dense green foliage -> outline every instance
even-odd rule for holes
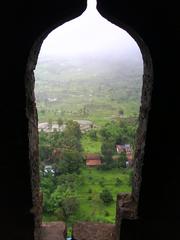
[[[101,193],[100,194],[100,198],[104,203],[105,204],[109,204],[113,201],[113,197],[111,193],[108,189],[103,189]]]
[[[120,169],[115,169],[104,171],[93,168],[93,169],[82,168],[80,174],[63,174],[59,176],[53,176],[51,173],[41,177],[41,189],[44,195],[43,208],[43,217],[44,221],[59,220],[64,220],[69,226],[77,221],[95,221],[100,222],[115,223],[116,194],[120,192],[131,192],[130,176],[131,170],[127,169],[122,170]],[[110,191],[112,198],[109,199],[113,200],[108,202],[101,200],[100,193],[104,192],[104,189]],[[68,201],[66,206],[63,205],[67,199]],[[71,214],[68,215],[69,211]]]
[[[40,151],[41,171],[41,189],[44,196],[43,207],[44,221],[57,220],[64,220],[70,225],[78,220],[84,220],[106,222],[113,223],[115,219],[115,202],[117,193],[122,192],[129,192],[131,188],[132,171],[126,167],[125,163],[127,159],[124,153],[118,154],[116,152],[115,145],[121,137],[123,131],[123,137],[133,143],[135,136],[136,122],[129,121],[129,122],[116,121],[110,122],[103,127],[95,130],[94,129],[86,133],[81,133],[77,122],[68,121],[64,132],[58,131],[46,133],[42,131],[39,133],[40,139],[40,143],[39,147]],[[103,162],[101,166],[95,169],[88,169],[85,164],[85,152],[95,152],[100,154]],[[46,165],[51,165],[54,171],[44,171]],[[93,144],[94,150],[87,151],[89,145]],[[117,160],[112,160],[115,155]]]
[[[76,150],[65,150],[64,152],[63,150],[62,156],[60,160],[57,164],[57,169],[56,174],[66,174],[79,173],[80,171],[80,167],[82,166],[83,158],[82,160],[82,155]]]
[[[125,168],[126,166],[126,164],[127,160],[128,162],[127,157],[125,152],[121,152],[118,157],[118,161],[117,159],[118,163],[118,168]]]
[[[43,193],[43,221],[64,220],[69,226],[77,221],[89,221],[113,223],[115,222],[116,197],[119,192],[130,192],[133,173],[132,169],[126,167],[127,157],[123,154],[118,154],[115,149],[116,144],[124,144],[128,143],[134,149],[137,126],[137,118],[140,104],[140,100],[142,81],[142,77],[140,64],[136,60],[128,61],[125,64],[118,59],[114,60],[109,58],[105,60],[100,57],[95,60],[83,58],[80,62],[75,59],[69,59],[49,61],[49,59],[44,59],[40,61],[36,71],[36,100],[38,111],[39,123],[47,122],[51,130],[55,122],[58,126],[58,131],[50,132],[41,131],[39,134],[39,147],[41,178],[41,190]],[[101,155],[102,165],[96,168],[90,169],[86,167],[85,160],[86,153],[95,153]],[[78,123],[71,120],[91,120],[94,126],[87,132],[81,132]],[[66,124],[66,128],[62,131],[60,130],[63,124]]]

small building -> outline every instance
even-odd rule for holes
[[[41,131],[45,131],[45,133],[48,129],[48,123],[46,122],[42,122],[44,123],[38,123],[38,131],[40,132]]]
[[[58,132],[63,132],[66,127],[66,124],[64,124],[60,126],[56,123],[52,123],[50,127],[50,124],[48,122],[44,122],[42,123],[38,123],[38,130],[39,132],[43,131],[48,133],[57,131]]]
[[[116,149],[117,153],[121,153],[121,152],[125,151],[124,146],[125,145],[116,145]]]
[[[86,159],[86,166],[90,167],[94,167],[102,165],[101,164],[101,160],[100,155],[96,154],[87,154]]]
[[[126,165],[128,166],[132,166],[133,159],[132,150],[130,144],[122,144],[120,145],[116,145],[116,149],[117,153],[125,152],[127,157],[128,161]]]
[[[89,120],[74,120],[76,123],[77,121],[80,127],[81,132],[84,133],[90,131],[93,127],[93,122]]]
[[[52,166],[50,165],[46,165],[44,168],[44,174],[52,173],[50,174],[54,175],[55,172]]]

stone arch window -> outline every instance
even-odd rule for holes
[[[116,218],[117,234],[119,235],[121,220],[123,218],[133,219],[137,217],[137,213],[139,194],[140,187],[141,181],[141,170],[143,162],[143,158],[145,145],[146,129],[147,127],[148,115],[150,108],[152,86],[153,76],[153,70],[152,63],[150,55],[148,48],[139,35],[129,26],[124,23],[122,23],[109,14],[103,11],[103,6],[97,5],[97,8],[102,15],[104,17],[111,22],[127,31],[134,39],[138,45],[141,51],[143,59],[143,85],[142,92],[141,105],[139,119],[139,125],[137,134],[137,138],[134,162],[135,162],[134,167],[135,172],[133,181],[132,194],[130,195],[119,195],[117,202],[117,214]],[[42,214],[42,197],[39,191],[39,181],[40,183],[39,174],[38,151],[38,127],[37,112],[35,103],[34,90],[34,84],[35,80],[34,75],[34,70],[36,66],[38,55],[43,41],[52,30],[54,27],[53,25],[51,30],[50,28],[40,36],[34,44],[29,55],[26,72],[26,85],[27,107],[26,111],[29,122],[29,157],[31,165],[31,178],[33,193],[33,203],[34,207],[32,211],[35,216],[35,236],[37,240],[40,233],[40,228],[42,220],[41,218]],[[62,20],[62,23],[66,22],[66,20]]]

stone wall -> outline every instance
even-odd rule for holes
[[[123,1],[115,0],[98,0],[98,9],[103,16],[127,30],[137,41],[140,47],[147,46],[151,55],[153,68],[153,87],[150,113],[143,137],[143,142],[139,138],[140,156],[143,161],[137,162],[136,168],[143,175],[137,175],[134,184],[133,200],[138,201],[137,218],[133,220],[129,219],[122,220],[121,227],[121,240],[128,239],[148,240],[157,237],[161,239],[179,239],[180,235],[178,227],[180,225],[179,186],[178,170],[179,166],[179,137],[178,133],[179,123],[179,94],[178,90],[179,62],[179,9],[174,3],[161,1],[141,2],[130,0]],[[0,186],[1,196],[0,200],[1,216],[1,238],[8,240],[34,240],[34,228],[40,224],[41,218],[37,217],[40,211],[35,203],[40,202],[38,188],[37,148],[36,143],[32,148],[30,143],[36,134],[37,118],[32,94],[27,92],[27,86],[33,87],[33,77],[32,72],[35,62],[31,57],[38,54],[39,44],[49,32],[63,23],[80,15],[86,7],[86,1],[82,0],[42,1],[28,0],[23,2],[15,1],[1,3],[1,19],[1,58],[2,62],[1,69],[1,137]],[[144,54],[144,69],[150,69],[148,60]],[[36,52],[31,52],[33,45],[37,44]],[[152,78],[147,71],[145,79]],[[35,176],[33,182],[31,176]],[[32,122],[31,113],[34,117]],[[30,64],[28,69],[26,63]],[[146,45],[141,45],[142,41]],[[148,111],[144,111],[145,116]],[[34,133],[30,131],[34,128]],[[151,86],[147,91],[151,90]]]

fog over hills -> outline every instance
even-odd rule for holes
[[[106,56],[80,56],[82,57],[64,58],[44,58],[40,60],[36,69],[35,78],[36,76],[36,93],[38,94],[39,91],[45,89],[46,84],[49,86],[58,85],[61,89],[62,85],[67,85],[67,90],[71,90],[69,84],[77,84],[77,89],[79,84],[83,85],[87,85],[90,92],[92,91],[91,86],[96,85],[96,87],[100,86],[103,84],[110,86],[114,89],[118,87],[125,89],[129,88],[140,89],[142,85],[142,64],[141,59],[135,58],[131,59],[129,58],[123,59],[116,56],[109,58],[109,56],[105,57]]]
[[[137,59],[104,58],[104,56],[94,57],[85,56],[87,57],[75,58],[45,58],[40,60],[36,69],[35,77],[36,81],[36,87],[35,87],[37,106],[39,110],[50,111],[53,109],[57,112],[68,111],[74,113],[80,111],[85,105],[91,115],[96,113],[96,116],[102,116],[102,111],[106,112],[106,115],[116,114],[118,108],[122,108],[128,115],[137,114],[139,109],[142,84],[142,62]],[[48,99],[53,99],[57,100],[51,105],[48,103]],[[97,112],[100,107],[99,113]]]
[[[98,109],[104,109],[104,115],[112,114],[116,114],[119,107],[125,110],[127,115],[137,114],[139,108],[142,84],[143,64],[141,53],[136,43],[127,32],[112,24],[102,17],[95,9],[94,5],[96,1],[92,1],[86,11],[79,17],[71,21],[64,24],[60,27],[51,32],[44,42],[42,46],[35,71],[35,89],[37,106],[39,111],[50,112],[55,111],[53,118],[62,112],[71,112],[71,114],[77,115],[85,105],[89,114],[103,115],[102,110],[97,113]],[[49,103],[49,99],[54,99],[53,105]],[[41,120],[42,115],[39,114]]]

